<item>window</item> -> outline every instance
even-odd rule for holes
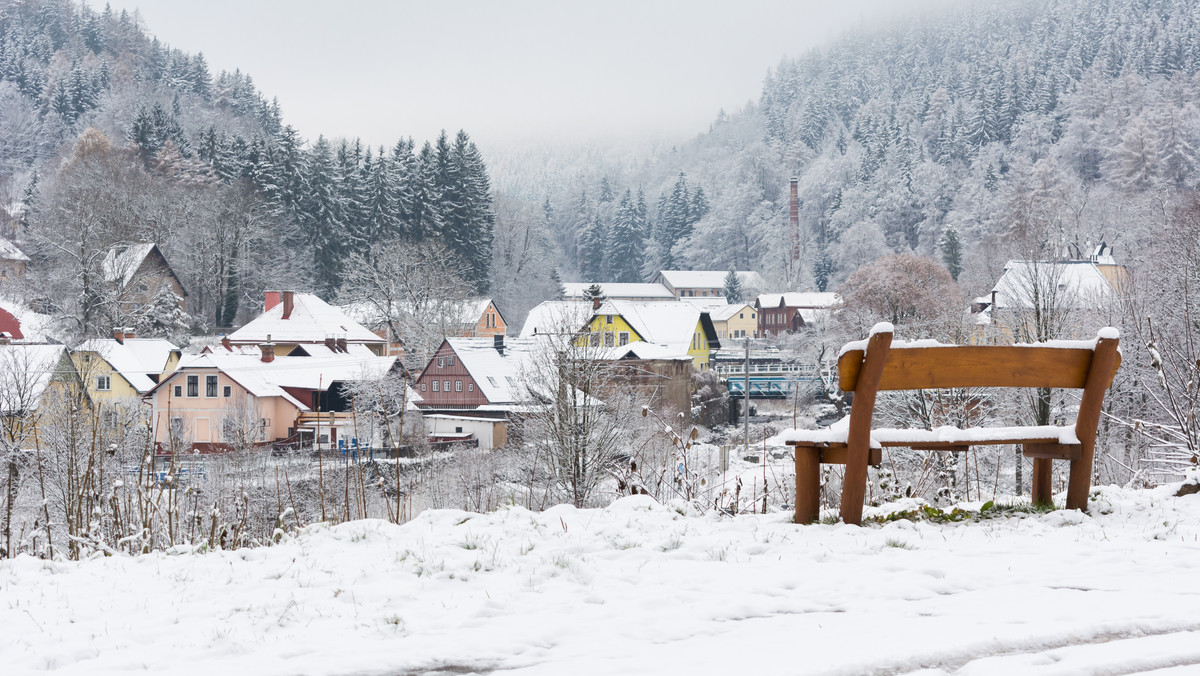
[[[177,397],[182,397],[182,386],[178,385],[177,385],[175,386],[174,387],[174,396]]]
[[[189,375],[186,380],[187,384],[187,397],[199,397],[199,376],[193,375]]]
[[[231,398],[232,394],[232,387],[227,385],[223,387],[223,398]]]
[[[744,313],[739,313],[739,319],[744,319]]]
[[[96,376],[96,389],[99,391],[109,391],[111,388],[111,380],[109,375]]]
[[[118,415],[116,411],[110,410],[104,410],[102,416],[102,426],[109,429],[116,428],[118,424]]]
[[[604,347],[613,347],[615,342],[615,337],[614,333],[610,332],[604,332]]]
[[[427,385],[426,383],[422,382],[421,385],[421,391],[424,392],[426,391]]]
[[[217,397],[218,389],[218,377],[215,375],[206,375],[206,397]]]
[[[498,384],[496,380],[491,376],[487,376],[487,378],[490,384],[494,387],[498,387]]]
[[[474,392],[474,384],[470,382],[468,384],[468,392]]]
[[[178,438],[182,438],[184,433],[184,419],[181,417],[173,417],[170,421],[170,433],[172,437]]]
[[[435,392],[439,392],[440,381],[436,380],[435,380],[433,381],[432,382],[432,391]]]
[[[592,332],[590,336],[590,347],[600,347],[600,336],[598,332]]]
[[[629,342],[629,332],[620,332],[618,335],[619,341],[618,339],[618,344],[621,346],[627,345]]]
[[[516,384],[514,380],[511,376],[505,376],[506,380],[511,387],[516,387]]]
[[[443,391],[447,392],[451,391],[450,388],[450,381],[448,380],[444,380],[443,383]]]
[[[446,362],[448,366],[454,366],[455,364],[455,357],[451,355],[446,357]]]
[[[441,356],[439,356],[437,360],[438,369],[439,368],[441,368],[445,366],[445,358]]]
[[[606,315],[606,324],[613,324],[613,316],[611,315]]]
[[[460,435],[463,431],[463,427],[459,426],[455,426],[455,433]]]
[[[463,382],[460,380],[456,380],[455,383],[455,391],[460,393],[463,389]]]

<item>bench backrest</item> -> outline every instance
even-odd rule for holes
[[[988,387],[1017,388],[1065,388],[1082,389],[1086,386],[1094,351],[1086,347],[1047,347],[1031,345],[1027,346],[967,346],[893,347],[889,348],[876,390],[901,390]],[[845,352],[838,360],[839,387],[844,391],[856,391],[866,350],[858,349]],[[1109,385],[1120,363],[1118,352],[1112,371],[1104,385]],[[1117,339],[1100,338],[1097,347],[1111,340],[1115,349]]]
[[[839,384],[843,390],[854,392],[848,441],[853,448],[857,441],[869,438],[877,391],[971,387],[1005,387],[1072,388],[1084,390],[1075,426],[1077,435],[1085,444],[1094,442],[1103,398],[1120,364],[1119,337],[1115,329],[1107,328],[1099,332],[1094,349],[1078,342],[1064,347],[1040,345],[1018,346],[900,346],[892,348],[893,329],[889,323],[874,327],[865,348],[846,350],[839,359]]]

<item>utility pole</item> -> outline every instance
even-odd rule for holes
[[[749,407],[750,385],[750,355],[749,338],[747,337],[744,342],[745,353],[744,362],[744,388],[743,392],[744,418],[744,457],[749,455]]]

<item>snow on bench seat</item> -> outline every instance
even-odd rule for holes
[[[965,446],[991,444],[1020,443],[1034,441],[1067,445],[1076,445],[1080,443],[1073,426],[1030,426],[990,427],[961,429],[950,426],[943,426],[933,430],[880,428],[872,430],[870,442],[872,449],[884,446]],[[849,417],[845,417],[827,428],[818,430],[785,430],[770,440],[776,444],[797,445],[846,445],[849,426]]]

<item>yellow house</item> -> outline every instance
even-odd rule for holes
[[[758,338],[758,329],[757,310],[750,304],[741,303],[722,306],[710,307],[708,311],[719,340],[750,338]]]
[[[71,398],[79,394],[78,375],[64,345],[30,344],[1,342],[0,347],[0,447],[9,450],[33,448],[38,444],[39,424],[43,416],[51,413],[51,409],[58,405],[73,407],[88,404]]]
[[[92,339],[84,342],[72,352],[71,357],[87,392],[92,401],[100,406],[103,426],[107,428],[116,427],[134,422],[145,422],[147,412],[140,399],[162,379],[174,371],[179,363],[182,350],[165,339],[140,339],[129,333],[114,331],[114,338]]]
[[[596,309],[586,328],[591,346],[597,347],[616,347],[639,341],[657,344],[681,354],[685,353],[692,357],[695,369],[707,369],[711,350],[719,348],[719,340],[708,313],[689,303],[618,301],[606,301]]]

